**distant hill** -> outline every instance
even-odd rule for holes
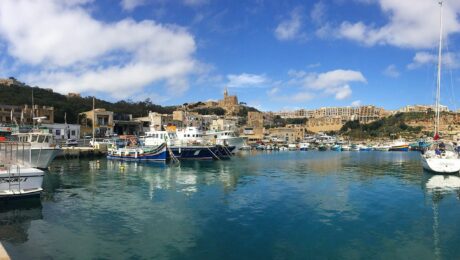
[[[92,97],[70,97],[44,89],[38,87],[22,86],[13,85],[9,86],[0,84],[0,104],[23,106],[24,104],[32,105],[32,89],[34,96],[34,104],[42,106],[52,106],[55,110],[55,122],[60,123],[64,123],[64,114],[67,113],[67,123],[78,123],[78,114],[92,109]],[[174,106],[162,106],[153,104],[151,100],[147,99],[144,101],[135,102],[130,100],[126,101],[124,100],[113,103],[100,99],[96,99],[96,108],[102,108],[119,113],[126,113],[131,114],[135,117],[147,116],[149,110],[150,111],[161,113],[171,113],[178,107]]]
[[[419,126],[411,126],[413,121],[432,121],[434,117],[434,113],[414,113],[399,113],[373,122],[368,124],[361,124],[357,121],[350,121],[345,124],[340,131],[340,133],[353,139],[358,139],[360,140],[370,138],[393,138],[401,136],[402,137],[412,137],[416,138],[428,133],[422,133],[423,127]]]
[[[55,110],[55,123],[63,123],[65,113],[67,113],[67,123],[78,123],[78,114],[92,109],[92,97],[82,97],[74,96],[70,97],[58,93],[52,92],[52,90],[35,87],[31,87],[27,85],[6,85],[0,83],[0,104],[22,106],[26,104],[30,106],[32,103],[32,90],[34,98],[34,104],[42,106],[52,106]],[[147,116],[149,111],[165,114],[172,114],[173,111],[178,109],[182,105],[176,106],[163,106],[155,104],[148,98],[143,101],[122,100],[114,103],[95,98],[96,108],[103,108],[116,113],[124,113],[131,114],[135,117]],[[205,115],[225,115],[225,110],[219,107],[211,108],[202,108],[197,106],[187,109]],[[246,117],[248,111],[259,111],[251,107],[243,107],[240,112],[239,116]],[[196,104],[203,104],[201,101]]]

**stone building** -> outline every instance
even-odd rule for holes
[[[80,112],[81,124],[81,131],[82,135],[92,135],[92,129],[93,117],[95,120],[94,124],[95,130],[95,137],[105,137],[114,134],[114,124],[113,115],[114,113],[103,108],[96,108],[96,109],[81,113]]]
[[[25,119],[25,123],[30,124],[34,124],[32,117],[38,118],[42,117],[44,119],[40,119],[41,123],[48,124],[53,124],[54,122],[54,107],[42,106],[37,105],[31,106],[25,105],[22,110]]]

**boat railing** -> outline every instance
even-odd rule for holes
[[[0,164],[6,165],[18,165],[31,166],[31,143],[9,142],[0,142]]]

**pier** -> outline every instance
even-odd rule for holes
[[[11,259],[1,243],[0,241],[0,260],[9,260]]]

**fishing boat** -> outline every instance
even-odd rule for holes
[[[359,149],[359,151],[372,151],[372,147],[367,145],[358,145]]]
[[[308,151],[310,146],[310,143],[303,142],[305,143],[300,143],[299,146],[299,150],[302,151]]]
[[[439,134],[440,118],[441,75],[442,55],[442,12],[443,2],[439,1],[440,9],[440,34],[439,39],[438,60],[437,81],[435,111],[434,142],[427,150],[421,153],[421,159],[423,168],[431,172],[445,174],[458,173],[460,170],[460,160],[459,155],[452,146],[442,141]]]
[[[336,144],[332,146],[331,149],[331,150],[336,151],[342,151],[342,145]]]
[[[26,197],[40,195],[43,189],[42,188],[44,173],[43,171],[35,168],[30,165],[30,144],[18,143],[4,142],[0,144],[0,199],[5,199],[19,197]]]
[[[297,145],[292,143],[290,144],[288,144],[288,148],[290,151],[294,151],[298,149]]]
[[[389,151],[409,151],[409,144],[403,139],[397,139],[399,140],[395,140],[390,146]]]
[[[205,134],[207,137],[215,140],[215,144],[221,145],[234,146],[236,151],[241,150],[246,144],[245,139],[242,137],[236,136],[235,131],[226,130],[224,131],[207,131]]]
[[[328,150],[328,146],[324,144],[320,144],[318,147],[318,150],[321,151],[327,151]]]
[[[166,143],[157,146],[137,147],[123,147],[119,148],[115,147],[109,148],[107,156],[108,159],[116,160],[139,161],[160,161],[164,162],[167,158],[167,154]]]
[[[350,151],[351,149],[352,148],[348,145],[342,145],[341,147],[341,151]]]
[[[195,142],[189,139],[179,139],[177,134],[174,132],[159,130],[152,128],[147,132],[143,142],[145,147],[155,147],[160,145],[166,143],[168,151],[167,156],[167,160],[176,159],[183,160],[187,159],[206,160],[213,160],[228,159],[232,157],[232,151],[236,148],[233,146],[215,145],[204,143],[204,141]]]
[[[359,145],[353,144],[350,146],[351,151],[359,151],[360,149]]]
[[[16,133],[12,135],[13,140],[21,143],[30,144],[30,166],[34,168],[47,169],[51,163],[59,153],[62,150],[56,145],[53,134],[43,132],[39,130],[35,130],[28,133]]]
[[[392,146],[381,144],[378,145],[373,148],[377,151],[389,151],[391,147]]]

